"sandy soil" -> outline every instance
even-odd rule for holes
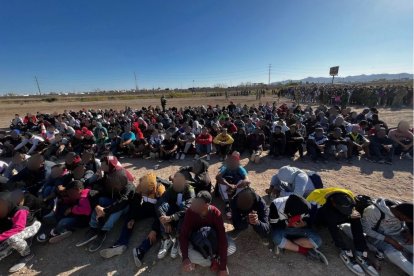
[[[30,267],[16,274],[25,275],[181,275],[179,259],[173,260],[168,256],[163,260],[156,260],[156,253],[160,244],[155,245],[144,259],[145,263],[142,268],[138,269],[134,266],[131,250],[148,232],[148,221],[142,221],[136,226],[128,251],[122,255],[109,260],[103,260],[98,253],[91,254],[84,249],[73,246],[81,237],[85,230],[80,230],[63,242],[53,245],[40,245],[35,243],[33,247],[36,256]],[[313,170],[320,173],[326,185],[330,187],[339,186],[349,188],[357,194],[366,194],[372,196],[386,196],[394,199],[411,201],[413,193],[413,162],[406,160],[396,160],[393,166],[375,164],[364,161],[355,161],[352,165],[346,164],[314,164],[310,162],[303,163],[286,159],[274,160],[266,157],[260,165],[249,163],[247,156],[243,156],[242,162],[249,171],[249,176],[253,183],[253,187],[259,194],[264,195],[264,190],[269,184],[270,178],[281,166],[290,164],[308,170]],[[333,246],[331,238],[325,230],[321,231],[324,243],[321,249],[326,255],[330,263],[327,267],[321,264],[308,261],[302,256],[288,252],[276,255],[263,245],[250,228],[236,240],[237,252],[229,258],[228,266],[232,275],[298,275],[305,272],[309,275],[353,275],[344,266],[338,256],[339,251]],[[37,111],[61,111],[65,109],[77,109],[81,107],[122,108],[127,104],[133,107],[159,103],[159,99],[141,101],[123,101],[73,104],[55,103],[51,105],[44,104],[28,105],[0,105],[0,127],[6,127],[12,115],[17,112],[21,113]],[[158,164],[156,161],[123,159],[122,163],[138,177],[147,171],[154,170],[154,166]],[[412,121],[412,110],[408,109],[397,111],[386,109],[380,109],[380,117],[392,126],[402,119]],[[225,100],[216,98],[206,98],[202,99],[171,99],[167,104],[178,106],[193,104],[224,104]],[[192,160],[186,160],[173,163],[160,163],[158,169],[154,171],[163,178],[175,172],[180,166],[190,164]],[[404,275],[401,271],[391,264],[383,261],[381,275]],[[19,257],[14,254],[0,263],[0,275],[8,275],[7,270]],[[119,225],[109,235],[103,247],[112,245],[116,240],[120,231]],[[210,170],[211,177],[216,174],[221,164],[217,159],[213,157]],[[208,269],[199,268],[193,275],[212,275]],[[239,98],[234,101],[251,104],[256,101],[252,98]],[[274,101],[270,97],[262,101]],[[226,228],[232,229],[229,223]]]

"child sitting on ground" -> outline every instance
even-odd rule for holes
[[[24,200],[22,196],[17,200],[13,193],[7,192],[2,192],[0,195],[0,260],[11,254],[13,250],[16,250],[22,257],[17,264],[16,264],[9,269],[9,273],[14,273],[25,267],[26,265],[34,256],[27,241],[26,240],[34,236],[38,231],[40,229],[41,223],[34,218],[33,214],[30,212],[28,207],[23,206]]]

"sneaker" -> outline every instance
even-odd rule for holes
[[[390,165],[392,165],[393,164],[391,160],[387,160],[386,159],[385,164]]]
[[[309,250],[307,256],[311,259],[319,261],[325,264],[326,265],[328,265],[328,261],[326,257],[325,257],[323,253],[318,250],[314,248],[313,248]]]
[[[378,276],[379,274],[377,270],[371,265],[368,262],[368,256],[367,252],[356,252],[356,257],[355,259],[356,261],[368,275],[373,276]]]
[[[136,267],[141,267],[142,265],[142,260],[144,256],[140,251],[139,248],[135,248],[132,250],[133,256],[133,257]]]
[[[185,159],[185,155],[186,154],[182,153],[180,159],[180,160],[184,160]]]
[[[180,156],[180,153],[177,153],[176,156],[176,160],[179,160]]]
[[[161,245],[160,250],[159,250],[157,255],[158,259],[163,259],[167,254],[169,250],[173,245],[173,241],[170,239],[166,239],[161,242]]]
[[[402,156],[405,158],[411,160],[413,160],[413,157],[408,153],[407,153]]]
[[[347,251],[343,250],[342,252],[341,250],[340,257],[341,259],[349,270],[355,274],[360,276],[364,276],[365,274],[364,270],[361,267],[356,261],[351,251]]]
[[[90,253],[91,252],[95,252],[100,249],[102,245],[106,238],[106,231],[101,231],[97,236],[96,238],[91,244],[88,249]]]
[[[99,252],[101,257],[105,258],[106,259],[112,258],[114,256],[120,255],[124,252],[126,251],[127,247],[124,245],[115,245],[109,248],[105,249],[104,249]]]
[[[33,259],[34,255],[33,253],[29,253],[28,255],[21,257],[21,259],[14,265],[9,269],[9,273],[14,273],[19,271],[24,268],[31,259]]]
[[[85,237],[82,241],[79,242],[74,246],[79,247],[83,246],[91,242],[96,239],[98,235],[98,231],[96,229],[92,228],[91,228],[86,232]]]
[[[49,243],[57,243],[65,239],[71,235],[72,233],[72,231],[68,231],[68,230],[64,232],[63,233],[52,236],[49,240]]]
[[[210,159],[210,154],[208,154],[206,158],[207,161],[210,161],[211,157]]]
[[[194,157],[194,160],[198,160],[199,159],[199,155],[197,153]]]
[[[179,242],[176,238],[171,249],[170,256],[173,260],[174,259],[177,257],[179,249]]]
[[[385,160],[383,159],[381,159],[377,162],[380,164],[384,164],[385,162]]]
[[[36,240],[40,243],[43,243],[48,241],[49,237],[46,233],[42,233],[36,236]]]

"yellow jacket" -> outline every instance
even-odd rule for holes
[[[219,144],[224,142],[225,143],[228,145],[233,143],[234,141],[234,139],[230,136],[232,135],[226,134],[228,135],[224,135],[221,133],[219,134],[215,137],[213,141],[215,144]]]
[[[354,196],[352,192],[349,190],[341,188],[325,188],[321,189],[316,189],[310,193],[306,199],[306,200],[312,204],[315,204],[319,206],[323,206],[326,202],[327,198],[331,195],[337,193],[344,193],[351,197],[354,201]]]

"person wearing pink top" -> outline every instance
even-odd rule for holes
[[[38,231],[40,229],[41,223],[36,220],[31,214],[28,208],[21,204],[17,204],[14,194],[7,192],[1,192],[0,195],[0,261],[9,255],[15,250],[23,257],[13,266],[9,270],[10,274],[18,271],[25,267],[26,265],[34,256],[30,249],[30,247],[26,240],[34,236]]]
[[[45,226],[41,233],[37,237],[38,242],[44,242],[48,240],[51,243],[56,243],[70,236],[75,228],[83,227],[87,226],[89,221],[92,210],[89,195],[90,189],[85,189],[83,184],[80,180],[75,180],[66,185],[67,196],[61,199],[54,211],[43,217],[43,221]],[[54,228],[48,233],[50,228],[54,226]]]

